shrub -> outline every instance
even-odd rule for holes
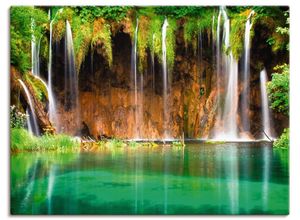
[[[272,74],[272,79],[267,85],[267,90],[269,98],[271,102],[271,108],[278,112],[280,112],[286,115],[289,115],[289,66],[288,64],[284,64],[283,65],[279,65],[274,68],[274,70],[278,72],[276,72]]]
[[[280,148],[285,149],[289,148],[289,128],[288,128],[284,129],[284,130],[279,139],[276,140],[273,144],[274,147],[276,148]]]
[[[10,106],[10,127],[13,128],[24,128],[26,123],[27,117],[29,117],[25,114],[17,110],[19,109],[15,108],[17,107],[13,105],[14,106]]]
[[[15,66],[21,73],[23,73],[31,69],[31,40],[40,39],[44,33],[46,29],[46,24],[48,21],[47,13],[43,10],[32,7],[17,6],[13,6],[10,10],[10,40],[11,56],[10,63]]]

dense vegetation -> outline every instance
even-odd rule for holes
[[[97,53],[105,58],[108,67],[112,67],[114,63],[113,58],[113,38],[120,31],[130,35],[132,43],[137,40],[138,68],[141,74],[147,66],[148,55],[155,56],[162,63],[162,27],[164,20],[168,19],[168,24],[166,41],[167,47],[167,60],[168,68],[172,69],[175,61],[176,41],[176,35],[182,33],[186,49],[192,47],[196,53],[198,42],[198,36],[200,32],[207,38],[208,45],[211,41],[216,40],[217,22],[219,11],[218,7],[177,6],[159,7],[105,6],[59,7],[12,7],[10,12],[11,24],[10,28],[11,42],[11,65],[15,66],[23,75],[22,79],[32,86],[35,97],[43,103],[48,99],[47,90],[42,82],[26,73],[31,69],[31,41],[40,42],[40,54],[47,64],[49,51],[49,36],[51,27],[53,31],[53,41],[59,42],[64,39],[66,27],[66,20],[70,23],[72,30],[75,54],[75,62],[78,73],[88,53]],[[245,22],[252,10],[255,12],[252,17],[254,26],[260,24],[269,29],[266,43],[275,52],[289,50],[289,12],[279,7],[249,7],[239,6],[237,7],[227,7],[226,10],[231,22],[230,32],[230,47],[228,48],[236,59],[240,59],[243,51]],[[274,68],[275,71],[272,75],[272,80],[268,85],[268,91],[272,109],[288,116],[289,108],[289,64],[280,64]],[[16,122],[15,129],[24,127],[21,122]],[[138,26],[137,39],[133,39],[136,26]],[[251,37],[255,36],[252,28]],[[50,21],[47,15],[50,10]]]
[[[72,137],[63,134],[53,135],[45,133],[43,136],[37,137],[31,134],[26,128],[26,121],[29,116],[17,110],[16,106],[11,106],[10,111],[10,125],[11,129],[10,138],[10,146],[12,151],[59,151],[78,150],[80,146],[80,142]]]
[[[282,113],[287,116],[289,115],[289,64],[283,63],[285,64],[275,66],[274,69],[276,72],[272,73],[272,81],[268,82],[267,89],[268,94],[271,104],[271,108],[275,111]],[[280,37],[275,38],[271,37],[268,41],[270,43],[271,41],[272,49],[275,50],[285,50],[289,51],[289,11],[286,11],[284,14],[286,18],[286,22],[285,22],[284,26],[276,26],[276,34]],[[288,148],[289,144],[289,128],[286,128],[283,133],[278,140],[274,143],[274,147],[284,148]]]
[[[288,116],[289,114],[289,66],[288,64],[284,64],[282,65],[277,66],[273,69],[277,72],[272,73],[272,80],[268,83],[267,87],[270,101],[271,101],[271,108],[278,112],[280,112]]]
[[[106,59],[109,66],[112,66],[113,61],[112,48],[112,37],[122,28],[124,32],[130,34],[133,41],[135,28],[137,22],[139,23],[137,45],[140,73],[146,66],[147,52],[148,48],[152,54],[157,56],[161,62],[162,52],[161,31],[164,19],[167,18],[169,25],[167,31],[167,61],[170,69],[173,67],[176,47],[175,32],[182,28],[186,47],[190,45],[196,50],[197,42],[197,37],[200,32],[204,33],[216,40],[216,36],[217,22],[219,11],[218,7],[177,6],[157,7],[103,6],[96,7],[90,6],[85,6],[81,7],[51,7],[50,11],[53,28],[53,41],[59,41],[64,37],[66,19],[70,22],[72,28],[77,72],[90,49],[102,55]],[[41,40],[41,55],[48,60],[48,36],[50,27],[47,15],[49,8],[17,7],[11,7],[11,63],[15,66],[22,72],[30,71],[30,40],[37,41]],[[288,47],[287,40],[289,20],[285,23],[277,17],[283,17],[283,13],[281,9],[277,7],[248,7],[239,6],[237,7],[227,7],[228,15],[231,21],[230,50],[232,50],[234,57],[240,59],[243,49],[245,22],[252,9],[256,12],[253,18],[254,22],[263,22],[268,24],[272,28],[278,26],[272,31],[267,43],[271,45],[274,51]],[[286,12],[285,16],[289,16]]]
[[[15,66],[23,73],[31,69],[31,40],[36,41],[40,40],[45,33],[47,28],[47,24],[48,20],[47,13],[43,10],[31,7],[25,7],[22,6],[18,7],[11,7],[10,14],[10,21],[11,23],[10,28],[10,32],[11,60],[11,64]]]

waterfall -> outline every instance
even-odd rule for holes
[[[226,12],[225,7],[221,7],[220,12],[218,17],[217,38],[217,65],[218,91],[218,107],[220,108],[217,113],[217,120],[219,120],[223,123],[220,125],[216,122],[215,129],[216,131],[218,126],[222,127],[220,131],[215,132],[214,139],[229,140],[237,140],[238,138],[237,116],[238,104],[238,62],[233,56],[231,50],[228,55],[224,52],[230,47],[230,21],[228,17]],[[221,56],[220,51],[220,27],[221,13],[224,19],[223,32],[223,43],[225,47]],[[224,92],[221,93],[225,95],[224,109],[219,100],[223,97],[220,92],[221,82],[221,72],[226,75],[226,79],[222,79],[222,81],[225,81]]]
[[[249,94],[250,90],[250,84],[249,86],[250,80],[250,31],[252,26],[251,19],[252,14],[253,16],[254,10],[253,12],[252,10],[247,19],[245,27],[244,48],[244,88],[241,99],[241,106],[242,112],[241,116],[243,127],[245,131],[250,131],[249,114],[248,116],[249,106],[249,102],[250,98]]]
[[[225,101],[224,112],[224,125],[225,139],[234,140],[238,138],[237,120],[238,98],[238,63],[233,57],[232,53],[231,51],[229,58],[230,62],[229,71],[228,85],[227,90]]]
[[[31,72],[35,75],[40,75],[40,60],[39,58],[40,50],[41,36],[38,41],[34,35],[35,34],[32,34],[31,47],[31,53],[32,67]],[[35,23],[33,19],[32,20],[31,27],[33,31],[34,29]]]
[[[66,110],[70,110],[73,109],[74,111],[73,115],[74,115],[73,121],[74,120],[76,126],[79,126],[80,119],[79,115],[78,92],[78,76],[76,70],[75,63],[75,59],[72,34],[71,27],[68,21],[66,20],[65,46],[65,95],[64,106]]]
[[[55,97],[53,92],[52,77],[52,48],[53,22],[55,19],[57,15],[57,14],[62,12],[62,9],[60,9],[56,14],[54,18],[50,23],[50,30],[49,49],[49,54],[48,73],[48,90],[49,108],[49,116],[50,120],[52,123],[56,128],[57,129],[59,128],[59,124],[58,122],[56,108]],[[50,15],[50,13],[48,14]],[[52,16],[48,16],[50,17]]]
[[[29,120],[26,121],[29,122],[28,126],[28,130],[33,132],[33,134],[38,135],[40,134],[38,125],[36,115],[35,113],[32,99],[28,89],[24,82],[20,79],[18,79],[18,80],[25,92],[27,97],[26,96],[29,106],[29,112],[27,108],[27,110],[29,113]]]
[[[34,132],[31,124],[32,124],[30,120],[31,120],[30,114],[28,110],[29,109],[26,109],[26,113],[27,117],[26,122],[28,131],[30,132],[28,133],[34,134]]]
[[[273,138],[272,132],[271,129],[271,120],[270,116],[268,99],[267,92],[266,84],[267,82],[267,73],[265,69],[263,69],[260,73],[261,92],[261,97],[262,113],[263,129],[262,136],[266,138],[263,139],[267,139],[266,134],[265,136],[264,131],[268,136],[269,138]]]
[[[162,56],[163,68],[163,111],[164,129],[164,138],[167,138],[168,134],[167,127],[167,118],[168,120],[167,113],[167,98],[168,80],[167,61],[167,55],[166,40],[166,36],[168,24],[167,18],[165,18],[162,28],[162,52],[163,58]]]
[[[222,61],[221,50],[221,43],[220,39],[221,25],[221,20],[222,12],[220,9],[218,16],[217,22],[216,39],[216,58],[215,62],[216,66],[216,83],[217,95],[216,122],[218,122],[220,122],[222,118],[221,97],[221,92],[220,94],[221,86],[221,81],[222,83],[221,74]],[[218,132],[216,129],[216,127],[220,127],[216,124],[214,133],[217,134]]]
[[[137,84],[137,45],[138,23],[138,19],[137,17],[136,24],[134,35],[133,44],[131,54],[131,72],[133,76],[134,82],[134,97],[135,115],[135,125],[134,138],[137,139],[139,138],[138,125],[138,103]]]
[[[221,12],[220,10],[218,17],[217,25],[217,29],[216,52],[216,59],[217,77],[217,99],[218,113],[217,113],[220,118],[221,111],[220,104],[220,84],[221,66],[221,52],[220,37],[221,19]]]

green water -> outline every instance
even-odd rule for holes
[[[288,151],[274,149],[269,145],[261,143],[249,144],[245,143],[233,144],[197,144],[189,144],[183,149],[167,147],[103,148],[99,153],[66,153],[62,154],[54,153],[21,153],[11,156],[11,214],[17,214],[289,214],[289,192]]]

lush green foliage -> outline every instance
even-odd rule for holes
[[[98,18],[100,17],[108,20],[115,21],[119,21],[123,19],[124,19],[128,12],[128,10],[132,8],[133,7],[127,6],[108,6],[110,7],[104,6],[97,6],[99,7],[91,6],[84,6],[82,7],[77,7],[74,11],[78,12],[80,17],[83,22],[89,22],[93,20],[94,18]]]
[[[236,15],[232,18],[230,33],[230,45],[232,53],[235,58],[235,59],[239,59],[243,51],[244,47],[245,26],[245,25],[248,16],[251,11],[252,10],[248,10]]]
[[[96,51],[99,46],[102,50],[99,51],[99,53],[103,54],[103,55],[106,59],[110,67],[112,64],[112,59],[113,61],[112,54],[111,36],[111,32],[110,25],[103,20],[102,19],[100,20],[96,20],[94,23],[93,38],[92,36],[91,44],[92,48],[96,48]],[[101,46],[101,45],[103,45],[103,50]]]
[[[289,128],[286,128],[280,137],[280,138],[275,141],[273,145],[274,147],[279,148],[285,149],[289,148]]]
[[[253,7],[257,15],[256,18],[256,22],[257,22],[264,25],[269,31],[269,38],[267,39],[267,43],[271,46],[273,51],[276,52],[280,50],[284,50],[289,49],[289,12],[287,8],[285,7],[260,7],[256,6],[258,7]]]
[[[199,20],[194,18],[190,18],[185,21],[184,28],[184,34],[185,46],[187,47],[189,43],[192,43],[193,50],[196,51],[197,47],[197,37],[200,31],[201,31],[200,26],[201,22],[199,22]]]
[[[177,19],[185,17],[204,17],[208,14],[212,15],[210,14],[217,8],[209,7],[189,6],[163,6],[159,7],[154,7],[156,14],[163,15],[176,18]],[[210,16],[210,20],[212,17],[213,16]]]
[[[72,28],[76,68],[78,72],[86,56],[89,51],[96,52],[102,55],[106,59],[109,66],[112,66],[113,59],[112,48],[112,35],[122,27],[133,37],[135,23],[137,18],[139,19],[139,27],[137,45],[139,70],[141,71],[146,68],[147,63],[148,49],[151,54],[156,56],[161,63],[162,59],[162,35],[161,31],[164,19],[167,18],[169,23],[167,30],[167,60],[169,69],[173,69],[176,46],[175,32],[179,29],[183,28],[183,34],[186,46],[191,45],[196,52],[197,44],[197,36],[200,31],[207,34],[208,40],[215,39],[218,11],[218,7],[182,6],[142,7],[120,6],[108,6],[56,7],[51,7],[51,16],[53,27],[53,41],[59,41],[64,37],[66,20],[70,22]],[[30,42],[32,33],[36,39],[41,39],[41,53],[43,57],[47,58],[48,54],[48,40],[44,30],[49,29],[46,11],[29,7],[13,7],[11,12],[12,16],[11,37],[12,35],[12,64],[16,65],[24,72],[30,68]],[[246,19],[252,9],[256,11],[254,22],[261,18],[271,26],[277,25],[273,33],[268,40],[274,50],[278,50],[278,48],[288,47],[288,37],[289,32],[288,28],[289,22],[288,17],[285,24],[281,22],[283,15],[283,9],[279,7],[254,7],[234,6],[226,9],[231,22],[230,32],[230,49],[236,59],[240,58],[243,51],[244,32]],[[31,17],[35,17],[35,24],[33,29],[31,29]],[[280,16],[280,22],[275,21],[278,16]],[[213,15],[214,17],[214,26],[212,27]]]
[[[283,64],[285,65],[280,65],[275,67],[274,70],[278,72],[276,72],[272,74],[272,79],[267,85],[267,89],[269,98],[271,102],[271,108],[278,112],[281,112],[285,114],[285,115],[289,115],[289,65],[287,64]]]
[[[151,54],[155,54],[160,60],[161,62],[162,54],[162,31],[161,33],[163,22],[163,17],[157,16],[152,16],[150,21],[149,23],[148,38],[147,36],[148,41],[149,49],[150,47]]]
[[[46,134],[40,137],[37,137],[30,134],[26,129],[22,128],[12,128],[11,131],[11,150],[18,151],[54,151],[52,150],[59,151],[79,149],[80,145],[78,141],[71,137],[63,134],[56,135],[52,135]]]
[[[176,37],[175,33],[177,28],[176,20],[174,19],[168,19],[169,26],[167,27],[166,40],[166,46],[167,50],[166,52],[167,60],[167,64],[169,69],[172,70],[172,69],[174,65],[175,58],[176,42]]]
[[[24,128],[26,123],[27,117],[29,117],[25,114],[17,110],[19,109],[15,108],[17,107],[13,105],[11,106],[10,107],[10,127],[13,128]]]
[[[42,36],[47,28],[46,23],[48,21],[47,14],[42,10],[31,7],[15,6],[10,9],[10,32],[11,60],[11,64],[15,66],[22,73],[23,73],[31,69],[31,40],[38,41]]]

